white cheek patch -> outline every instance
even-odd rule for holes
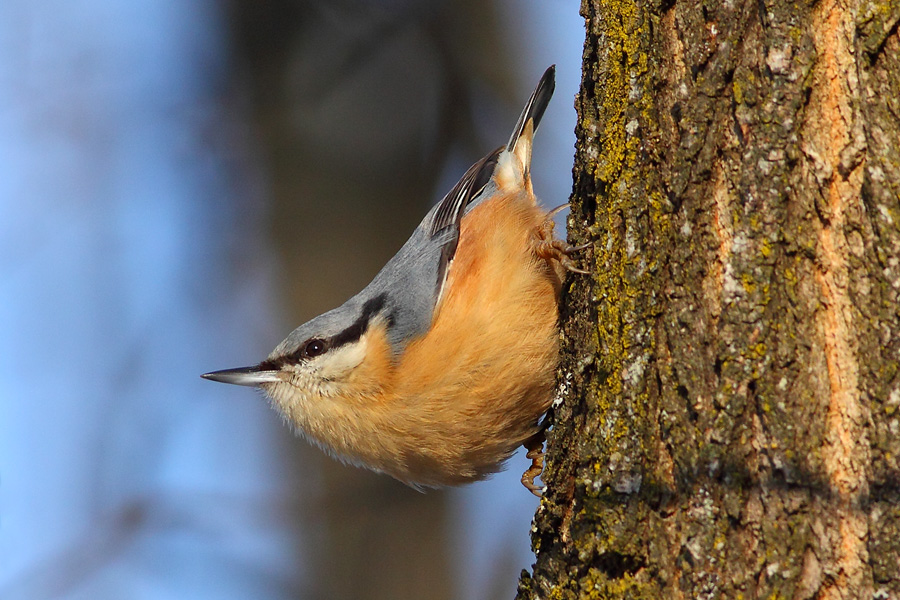
[[[314,409],[308,404],[311,398],[337,398],[346,394],[354,371],[367,360],[371,330],[357,340],[329,350],[320,356],[285,365],[280,375],[281,383],[267,385],[265,389],[272,399],[287,412],[298,410],[303,413]],[[372,320],[371,324],[380,324],[377,318]],[[299,409],[300,404],[306,407]]]
[[[366,358],[367,343],[365,334],[361,339],[355,342],[349,343],[328,352],[314,361],[312,365],[317,374],[323,379],[332,381],[344,379],[350,372],[361,364]]]

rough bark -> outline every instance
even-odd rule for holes
[[[585,0],[586,37],[570,233],[576,243],[594,239],[591,277],[572,277],[564,306],[564,357],[560,375],[561,399],[549,437],[548,489],[535,519],[533,543],[538,558],[532,574],[523,573],[518,598],[900,598],[900,128],[900,4],[895,0],[822,0],[815,2],[664,0]]]

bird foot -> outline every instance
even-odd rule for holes
[[[571,272],[590,275],[590,271],[578,268],[569,255],[591,247],[592,241],[578,246],[572,246],[562,240],[555,239],[554,234],[555,223],[552,219],[553,215],[569,206],[568,203],[552,209],[542,225],[538,227],[535,233],[534,251],[538,257],[548,261],[553,260],[559,262],[562,267]]]
[[[528,450],[526,457],[532,460],[531,466],[522,474],[521,482],[531,493],[540,498],[544,490],[544,486],[539,486],[534,481],[542,474],[544,462],[544,453],[543,446],[545,438],[543,429],[523,443],[523,446]]]
[[[546,260],[556,260],[567,270],[571,272],[583,274],[590,274],[590,271],[578,268],[570,257],[571,254],[588,248],[592,245],[590,242],[577,246],[572,246],[561,240],[555,239],[539,239],[535,245],[535,253],[540,257]]]

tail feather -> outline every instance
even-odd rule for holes
[[[555,89],[555,65],[551,65],[544,73],[524,108],[517,122],[504,152],[499,157],[498,168],[496,178],[501,187],[524,187],[530,190],[530,167],[533,136],[538,127]]]
[[[533,121],[532,134],[536,131],[555,89],[555,65],[551,65],[544,73],[524,108],[511,135],[506,147],[509,151],[513,151],[523,134],[529,121]]]

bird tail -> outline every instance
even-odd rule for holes
[[[501,188],[512,187],[526,187],[530,190],[531,186],[530,175],[530,166],[534,133],[537,129],[555,88],[555,65],[551,65],[544,73],[524,108],[506,146],[506,151],[502,153],[499,159],[497,178]]]

